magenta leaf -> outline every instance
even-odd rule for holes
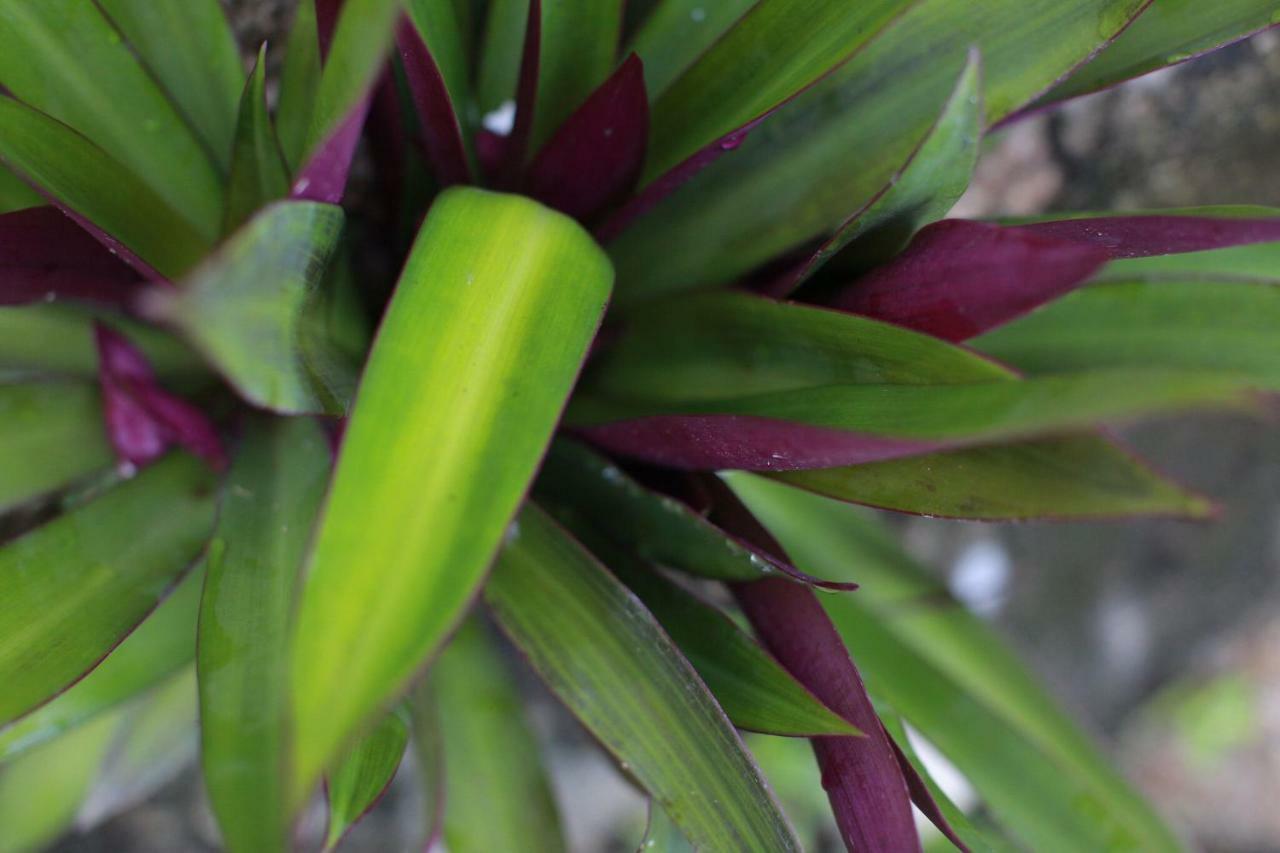
[[[402,60],[408,86],[420,120],[427,155],[433,167],[435,176],[442,186],[470,183],[471,177],[461,127],[441,72],[416,26],[406,15],[402,15],[396,34],[397,49]]]
[[[296,177],[291,195],[296,199],[332,204],[340,203],[344,194],[350,168],[365,120],[369,112],[372,96],[371,92],[360,99],[346,116],[325,139],[319,142],[314,151]]]
[[[160,387],[144,354],[121,334],[102,324],[95,324],[95,339],[99,357],[99,379],[103,395],[104,415],[109,438],[121,461],[137,466],[146,465],[159,457],[170,447],[176,444],[199,456],[217,470],[225,469],[226,457],[218,434],[203,412]]]
[[[1134,258],[1202,251],[1262,242],[1280,241],[1280,218],[1241,218],[1183,215],[1156,215],[1129,215],[1045,221],[1015,226],[1017,230],[1045,237],[1092,245],[1106,252],[1111,259]]]
[[[969,849],[950,824],[925,781],[910,760],[881,724],[881,729],[892,748],[895,757],[906,781],[911,799],[919,811],[959,850],[965,853],[969,853]]]
[[[860,676],[841,637],[812,590],[797,584],[770,579],[734,586],[738,602],[768,649],[796,679],[812,691],[820,700],[866,734],[862,737],[830,736],[810,738],[841,836],[850,850],[895,853],[921,849],[912,814],[909,784],[900,767],[893,745],[881,725]],[[715,498],[712,520],[778,559],[786,560],[783,549],[727,487],[708,476],[707,483]]]
[[[645,157],[649,132],[649,109],[641,59],[634,52],[566,121],[534,159],[526,175],[525,190],[532,197],[581,221],[589,220],[630,191],[638,180]]]
[[[315,0],[315,10],[318,40],[322,59],[327,58],[328,54],[336,29],[337,23],[343,4],[343,0]]]
[[[831,302],[837,308],[899,325],[952,341],[960,341],[1002,324],[1074,289],[1109,259],[1108,252],[1088,242],[1070,241],[1029,230],[964,220],[944,220],[922,229],[902,254],[846,287]]]
[[[113,304],[128,304],[142,282],[141,276],[122,261],[119,256],[54,207],[35,207],[0,215],[0,305],[11,305],[65,298]]]
[[[926,453],[944,446],[938,443],[869,435],[756,416],[727,414],[666,414],[632,418],[578,428],[578,432],[592,443],[610,452],[654,464],[685,470],[707,470],[730,469],[761,471],[781,471],[839,467]]]

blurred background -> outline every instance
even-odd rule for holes
[[[935,569],[972,609],[990,619],[1081,723],[1095,734],[1131,778],[1199,849],[1214,851],[1280,851],[1280,605],[1280,433],[1273,424],[1218,415],[1145,426],[1124,433],[1133,445],[1172,474],[1221,501],[1221,518],[1213,524],[1155,521],[1125,523],[992,525],[891,517],[911,552]],[[989,139],[973,186],[952,215],[968,217],[1028,214],[1057,210],[1111,210],[1239,202],[1280,206],[1280,32],[1274,29],[1241,44],[1005,128]],[[573,844],[582,853],[634,850],[644,831],[645,804],[598,754],[583,733],[529,680],[530,710],[550,756]],[[216,850],[216,831],[201,797],[193,741],[163,793],[129,807],[88,834],[64,839],[60,852]],[[751,741],[775,772],[774,782],[796,820],[824,850],[834,838],[823,825],[825,803],[807,745],[774,739]],[[421,817],[413,769],[408,759],[388,796],[341,847],[350,851],[412,850]],[[293,4],[279,0],[225,0],[247,49],[283,32]],[[937,763],[938,778],[961,803],[966,797],[964,780]]]

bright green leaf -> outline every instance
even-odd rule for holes
[[[332,850],[347,832],[376,802],[390,784],[400,764],[408,743],[409,729],[403,710],[398,710],[388,715],[353,747],[327,776],[327,789],[329,808],[329,821],[325,845],[325,850]]]
[[[644,64],[646,87],[651,100],[659,96],[754,5],[757,0],[720,0],[714,3],[703,0],[660,0],[639,28],[626,52],[637,52]]]
[[[204,780],[227,847],[234,851],[274,850],[286,847],[289,807],[284,778],[288,625],[299,571],[328,479],[330,451],[323,430],[311,419],[252,420],[246,432],[223,491],[217,529],[210,544],[206,582],[200,610],[198,659]]]
[[[281,73],[276,122],[281,148],[290,168],[295,171],[300,165],[307,146],[307,139],[322,71],[317,23],[314,0],[300,0],[296,7],[286,46],[286,52]]]
[[[150,616],[86,676],[47,704],[0,730],[0,762],[26,751],[131,699],[163,680],[194,659],[197,620],[204,579],[203,566],[190,572]]]
[[[289,190],[288,172],[267,111],[265,86],[266,47],[265,43],[260,50],[253,69],[240,97],[237,123],[234,132],[224,226],[226,232],[232,232],[247,220],[263,204],[285,196]]]
[[[35,498],[56,490],[92,473],[109,467],[114,460],[103,423],[99,393],[95,386],[73,382],[0,384],[0,513]]]
[[[305,348],[306,312],[329,262],[344,223],[341,208],[314,202],[282,201],[263,209],[192,273],[180,288],[153,291],[149,310],[177,325],[249,402],[283,413],[343,412],[348,401],[336,398],[328,385],[313,371]]]
[[[741,741],[696,674],[648,612],[582,548],[535,507],[528,507],[520,516],[484,590],[486,600],[502,628],[554,692],[645,789],[692,842],[705,850],[774,851],[799,849],[797,841]]]
[[[209,153],[97,4],[80,0],[0,0],[0,41],[6,48],[0,55],[0,84],[31,107],[65,123],[92,141],[191,223],[200,235],[210,240],[216,237],[222,209],[221,181]],[[155,3],[147,3],[148,15],[155,15]],[[163,223],[152,218],[153,228]]]
[[[0,602],[0,678],[6,688],[0,696],[0,722],[6,723],[44,703],[93,667],[145,617],[198,554],[212,527],[211,475],[203,465],[187,455],[176,454],[158,462],[103,495],[0,547],[0,587],[6,591]]]
[[[1116,773],[1096,747],[1072,723],[1003,643],[975,617],[950,600],[947,590],[899,550],[895,542],[858,510],[757,477],[733,474],[730,484],[802,567],[862,583],[856,595],[823,597],[823,603],[858,662],[872,695],[886,700],[946,755],[974,783],[998,821],[1033,849],[1050,851],[1101,850],[1177,850],[1178,844],[1151,810]]]
[[[466,621],[429,672],[444,749],[444,844],[455,853],[486,853],[503,849],[540,853],[566,850],[556,806],[536,742],[525,718],[524,702],[512,673],[485,626],[475,616]]]
[[[171,205],[103,150],[71,128],[11,98],[0,96],[0,161],[44,189],[61,204],[85,217],[166,277],[177,277],[191,267],[210,248],[219,226],[207,227],[188,218],[189,210]],[[214,201],[220,206],[222,201],[220,192]]]
[[[574,222],[526,199],[469,189],[443,192],[429,213],[388,308],[364,372],[309,566],[294,636],[295,793],[302,795],[346,744],[385,709],[456,624],[484,574],[549,439],[601,317],[613,277],[606,257]]]
[[[236,118],[236,106],[243,80],[243,71],[236,40],[218,0],[97,0],[100,5],[162,87],[172,98],[178,110],[196,131],[223,171],[229,167]]]

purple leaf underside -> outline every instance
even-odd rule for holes
[[[331,204],[339,204],[343,198],[351,165],[372,100],[372,91],[365,94],[340,123],[317,146],[295,179],[291,195],[296,199]]]
[[[632,53],[613,75],[597,88],[560,128],[535,158],[526,175],[525,188],[528,195],[581,221],[589,220],[623,197],[634,187],[644,162],[649,132],[649,110],[641,59]]]
[[[420,122],[427,156],[442,187],[472,182],[461,127],[442,74],[416,26],[403,14],[396,32],[397,49],[402,60],[408,85]]]
[[[112,445],[121,461],[136,466],[146,465],[156,459],[172,446],[181,446],[219,470],[226,468],[226,456],[219,437],[211,422],[198,408],[165,390],[157,383],[153,370],[141,351],[120,334],[101,324],[95,324],[95,337],[99,358],[99,377],[103,398],[105,424]]]
[[[1263,242],[1280,241],[1280,218],[1232,218],[1168,215],[1133,215],[1047,221],[1015,226],[1015,230],[1051,238],[1092,245],[1106,252],[1111,259],[1135,258],[1202,251]]]
[[[128,306],[143,281],[142,277],[107,246],[55,207],[35,207],[0,215],[0,305],[14,305],[65,298]]]

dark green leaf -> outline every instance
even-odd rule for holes
[[[290,806],[284,780],[288,622],[295,594],[297,576],[328,479],[330,454],[325,434],[313,420],[300,418],[251,421],[236,456],[222,495],[218,524],[209,548],[207,576],[200,610],[198,663],[204,781],[226,845],[233,850],[271,850],[286,847]]]
[[[684,838],[679,829],[656,803],[650,802],[649,813],[645,836],[639,847],[639,853],[694,853],[695,848]]]
[[[622,24],[623,0],[542,0],[537,92],[530,151],[535,153],[563,122],[610,73],[615,65]]]
[[[263,204],[286,195],[289,190],[288,172],[267,111],[265,87],[266,47],[264,42],[240,99],[231,160],[224,229],[228,234],[245,222]]]
[[[486,600],[503,629],[556,694],[649,793],[694,845],[708,850],[773,851],[798,849],[798,843],[738,736],[695,673],[648,612],[583,549],[534,506],[522,513],[484,591]]]
[[[220,4],[214,0],[99,0],[97,1],[162,87],[172,98],[178,110],[197,132],[222,169],[229,167],[236,118],[236,104],[244,76],[235,38]]]
[[[0,42],[6,46],[0,57],[0,85],[30,106],[70,126],[96,144],[155,195],[193,224],[198,234],[209,240],[216,238],[222,211],[221,180],[210,156],[181,115],[96,4],[82,0],[3,0],[0,4]],[[170,224],[153,218],[152,228]],[[152,17],[155,4],[146,4]]]
[[[388,715],[353,747],[327,776],[327,789],[329,808],[329,821],[325,844],[325,850],[332,850],[355,823],[359,821],[381,796],[390,784],[399,766],[408,744],[409,730],[405,712],[398,710]]]
[[[430,671],[444,749],[445,775],[443,840],[448,849],[457,853],[484,853],[501,850],[517,850],[535,853],[566,850],[557,810],[537,744],[525,718],[524,703],[510,670],[483,624],[473,617],[465,622]]]
[[[0,166],[0,214],[42,205],[46,203],[44,198],[27,183],[10,170]]]
[[[281,74],[276,124],[283,153],[291,171],[299,168],[306,149],[312,114],[321,76],[321,61],[314,0],[301,0],[297,5],[286,45],[286,53]]]
[[[458,621],[485,572],[545,448],[601,316],[613,277],[606,257],[574,222],[523,198],[455,188],[441,195],[428,215],[385,316],[365,370],[311,558],[296,624],[293,666],[297,793],[301,795],[343,748],[391,702]]]
[[[7,723],[47,701],[95,666],[153,609],[198,554],[213,525],[210,473],[190,456],[176,454],[158,462],[102,496],[0,547],[0,585],[6,592],[0,603],[0,679],[6,688],[0,696],[0,722]]]
[[[498,109],[508,102],[514,103],[521,63],[530,0],[493,0],[489,3],[485,24],[477,87],[477,103],[482,115]]]
[[[632,40],[627,52],[636,52],[644,62],[646,87],[652,99],[663,92],[755,4],[757,0],[722,0],[712,3],[701,0],[661,0],[649,14]]]
[[[108,468],[114,459],[103,425],[100,397],[96,386],[73,382],[0,384],[0,513],[34,498],[52,492],[96,471]]]

